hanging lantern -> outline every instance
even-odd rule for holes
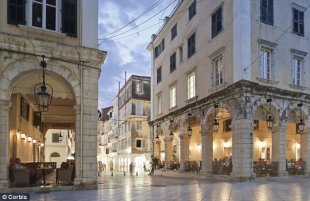
[[[53,93],[53,89],[51,85],[45,83],[45,69],[47,64],[46,63],[44,60],[45,56],[43,54],[42,58],[43,58],[41,62],[40,61],[40,65],[42,68],[42,79],[43,79],[42,83],[39,83],[34,86],[34,94],[37,105],[39,105],[39,110],[43,112],[47,112],[48,111],[48,107],[51,105]]]
[[[174,134],[171,129],[169,136],[172,141],[174,137]]]

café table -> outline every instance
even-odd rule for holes
[[[52,170],[54,168],[50,167],[40,167],[36,169],[40,171],[41,171],[43,180],[43,184],[45,187],[46,183],[46,174],[48,170]]]

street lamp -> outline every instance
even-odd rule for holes
[[[45,56],[43,54],[42,57],[42,62],[41,60],[40,65],[42,68],[42,75],[43,79],[42,83],[39,83],[34,86],[34,94],[36,102],[39,106],[39,110],[43,112],[47,112],[48,110],[49,105],[51,105],[53,94],[53,89],[51,85],[45,83],[45,69],[47,64],[46,63],[44,60]]]

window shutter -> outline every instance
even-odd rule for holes
[[[7,0],[7,23],[10,24],[16,25],[20,24],[24,25],[26,24],[25,17],[25,6],[26,0]]]
[[[62,3],[62,32],[67,34],[68,35],[73,37],[77,37],[77,0],[63,0]]]
[[[272,51],[274,50],[270,51],[270,55],[271,63],[270,62],[271,68],[271,80],[275,80],[276,79],[275,75],[276,77],[276,68],[275,70],[276,67],[274,61],[275,56],[274,55],[274,51]]]
[[[211,72],[211,82],[213,83],[211,83],[214,88],[215,85],[215,75],[214,77],[215,71],[215,66],[214,59],[211,64],[212,65]]]
[[[291,80],[293,85],[295,85],[296,84],[295,79],[295,70],[296,72],[295,67],[295,60],[293,56],[291,63]]]
[[[264,52],[261,48],[260,52],[259,63],[259,76],[260,78],[264,78],[264,59],[265,57]]]

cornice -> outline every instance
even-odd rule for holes
[[[79,64],[84,63],[84,65],[95,68],[99,68],[103,62],[106,56],[107,52],[96,49],[88,48],[80,46],[72,46],[54,42],[37,39],[31,38],[21,37],[21,36],[3,33],[0,32],[0,50],[7,51],[24,54],[35,55],[40,56],[43,54],[53,59],[68,62]]]

